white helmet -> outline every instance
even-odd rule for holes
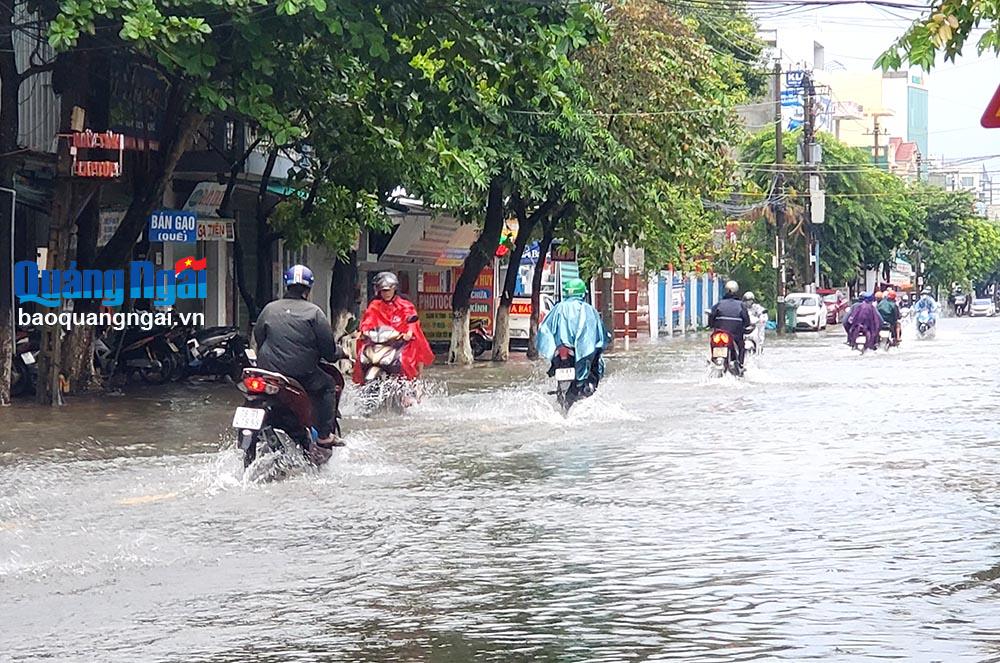
[[[753,292],[752,291],[748,291],[744,294],[743,299],[746,301],[751,302],[755,301],[755,296]]]
[[[738,294],[739,288],[738,283],[734,280],[728,280],[725,285],[725,293],[734,295]]]

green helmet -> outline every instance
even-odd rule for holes
[[[584,281],[579,278],[568,278],[563,284],[563,293],[565,297],[572,298],[579,297],[581,298],[586,296],[587,289]]]

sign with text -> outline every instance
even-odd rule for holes
[[[175,210],[158,210],[151,214],[149,220],[149,241],[157,242],[192,243],[196,241],[197,233],[198,218],[195,213]]]
[[[109,210],[101,210],[99,216],[99,231],[97,243],[97,247],[103,247],[109,242],[120,225],[124,217],[125,213],[125,209],[113,209]]]
[[[235,242],[235,224],[233,220],[226,219],[210,220],[200,219],[197,225],[197,241],[216,241]]]

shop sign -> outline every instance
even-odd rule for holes
[[[195,212],[200,217],[211,217],[218,218],[218,210],[221,206],[225,193],[227,185],[214,182],[200,182],[195,187],[183,207],[184,211]]]
[[[191,243],[195,242],[197,234],[198,217],[195,213],[176,210],[159,210],[152,213],[149,218],[149,241],[158,242]]]
[[[114,132],[106,132],[98,133],[89,130],[81,132],[75,132],[61,135],[69,140],[69,151],[72,158],[71,172],[74,177],[101,179],[111,179],[120,177],[122,173],[124,142],[124,135]],[[117,160],[96,160],[80,159],[79,150],[100,150],[117,152]]]
[[[197,241],[216,241],[235,242],[235,224],[233,220],[226,219],[212,220],[205,220],[203,219],[198,221],[197,228]]]

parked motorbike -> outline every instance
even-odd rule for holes
[[[415,385],[403,376],[402,365],[402,352],[407,342],[399,331],[391,327],[379,327],[363,333],[363,341],[360,354],[355,361],[361,362],[363,381],[359,395],[365,414],[369,415],[383,409],[399,414],[418,399]]]
[[[715,329],[710,336],[710,365],[712,376],[721,377],[727,373],[731,374],[737,377],[742,377],[744,369],[740,360],[738,348],[731,334],[725,330]]]
[[[150,384],[163,384],[176,377],[182,369],[181,363],[183,355],[174,339],[177,333],[174,328],[160,328],[149,330],[133,329],[115,332],[109,329],[95,340],[95,365],[107,380],[114,380],[116,375],[119,380],[127,381],[132,375],[138,374],[142,380]]]
[[[332,448],[315,444],[318,437],[311,400],[305,388],[295,379],[256,367],[256,353],[248,349],[244,353],[251,365],[242,371],[242,379],[236,385],[245,397],[244,404],[236,409],[232,423],[237,432],[238,446],[243,455],[244,468],[248,468],[258,460],[270,459],[264,475],[270,478],[281,478],[294,467],[309,464],[320,467],[332,457]],[[338,409],[334,432],[339,438],[339,400],[344,387],[344,377],[334,364],[321,361],[320,368],[334,379]]]
[[[916,326],[918,337],[922,339],[933,336],[935,332],[935,320],[930,311],[926,309],[921,309],[916,316]]]
[[[474,358],[478,358],[487,351],[492,350],[494,343],[494,338],[486,331],[487,321],[484,319],[475,319],[470,325],[470,341]]]
[[[10,391],[12,397],[19,397],[32,392],[37,382],[37,366],[36,359],[40,349],[40,333],[36,330],[17,330],[16,334],[15,351],[12,360]]]
[[[185,343],[186,351],[184,369],[184,376],[196,376],[230,377],[234,382],[239,380],[248,363],[244,352],[249,345],[247,340],[235,326],[218,326],[192,331]]]

